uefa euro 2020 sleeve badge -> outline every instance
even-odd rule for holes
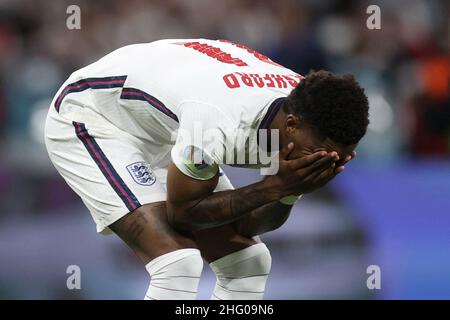
[[[135,181],[137,183],[144,186],[149,186],[155,183],[156,179],[155,175],[154,174],[147,163],[144,161],[139,161],[141,162],[136,162],[131,164],[126,167],[128,171]]]

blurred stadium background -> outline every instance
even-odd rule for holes
[[[252,47],[300,73],[323,68],[340,73],[352,72],[365,88],[370,100],[371,124],[368,133],[358,149],[359,155],[346,171],[324,190],[304,197],[295,208],[287,224],[278,230],[263,236],[273,254],[273,271],[268,283],[266,299],[336,298],[377,299],[450,298],[450,54],[450,19],[449,2],[444,0],[355,1],[235,0],[218,1],[196,0],[115,0],[101,1],[0,0],[0,299],[141,299],[148,285],[148,276],[131,251],[114,236],[97,235],[89,213],[53,169],[43,146],[43,123],[51,99],[61,84],[72,71],[97,59],[120,46],[166,38],[224,38]],[[258,179],[258,171],[225,168],[236,187]],[[376,3],[381,9],[381,30],[366,29],[366,7]],[[76,3],[81,9],[81,30],[67,30],[66,7]],[[81,266],[82,290],[68,290],[66,268],[73,264]],[[377,264],[381,269],[381,290],[368,290],[366,267]],[[208,299],[215,279],[207,266],[200,287],[200,298]]]

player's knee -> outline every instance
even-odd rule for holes
[[[287,220],[289,216],[289,213],[285,213],[287,214],[278,214],[276,218],[272,220],[272,222],[267,228],[267,230],[263,231],[266,232],[273,231],[281,227]],[[263,232],[259,233],[259,234],[263,233]]]
[[[216,274],[217,278],[216,288],[214,293],[217,299],[262,299],[267,279],[270,272],[272,259],[268,249],[263,243],[259,243],[238,251],[212,262],[210,266]]]
[[[199,282],[203,267],[203,260],[198,249],[181,249],[163,255],[156,258],[145,266],[151,277],[150,285],[146,295],[146,299],[161,299],[165,300],[180,299],[195,299]]]
[[[248,224],[245,220],[238,220],[233,223],[233,227],[235,228],[236,232],[245,237],[251,237],[275,230],[281,227],[287,220],[289,216],[289,212],[285,214],[278,214],[274,216],[269,220],[265,220],[260,222]]]

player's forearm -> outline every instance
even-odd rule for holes
[[[263,180],[263,181],[241,188],[234,190],[216,192],[187,206],[179,207],[168,202],[169,217],[172,223],[180,228],[188,230],[196,230],[215,227],[229,223],[241,218],[256,209],[267,204],[278,200],[281,196],[279,192],[271,187]]]
[[[276,229],[285,223],[288,218],[292,208],[292,205],[285,205],[278,201],[276,201],[255,209],[251,212],[233,223],[234,228],[238,233],[247,237],[251,237],[265,233]]]

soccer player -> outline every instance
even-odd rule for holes
[[[45,131],[46,145],[51,161],[68,184],[80,197],[90,211],[100,233],[114,232],[133,249],[142,261],[151,278],[145,299],[195,299],[204,258],[218,277],[211,299],[262,299],[271,264],[270,252],[257,235],[276,229],[285,222],[294,203],[301,195],[320,188],[344,170],[344,165],[355,156],[354,148],[365,133],[368,123],[368,102],[363,90],[351,75],[337,75],[324,71],[312,72],[303,77],[249,48],[223,40],[191,39],[169,39],[126,46],[73,73],[57,92],[49,110]],[[268,170],[261,181],[235,190],[221,169],[220,163]]]

